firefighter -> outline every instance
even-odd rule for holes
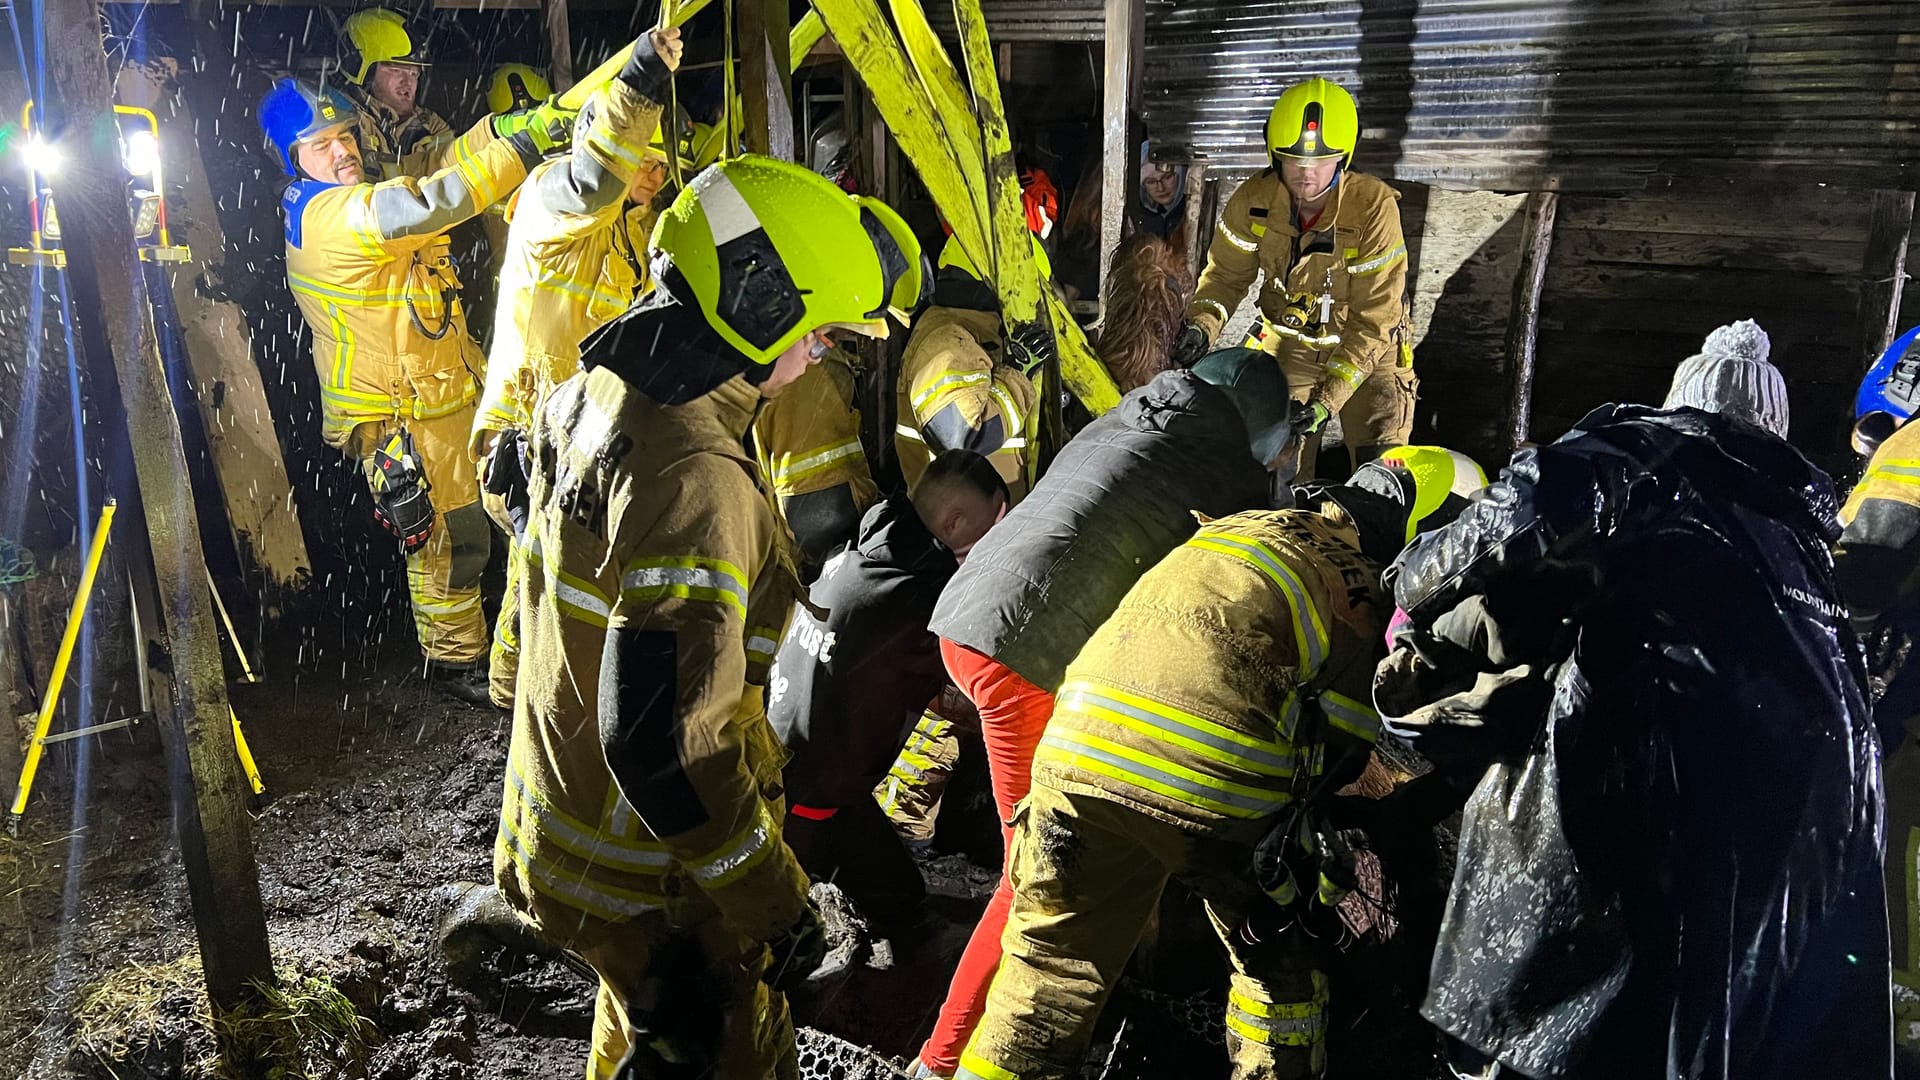
[[[1236,1080],[1319,1076],[1325,1069],[1327,984],[1312,943],[1339,928],[1333,907],[1354,882],[1351,838],[1326,823],[1326,796],[1359,776],[1379,730],[1370,688],[1390,607],[1380,589],[1378,558],[1398,552],[1407,531],[1442,519],[1415,520],[1412,508],[1423,501],[1415,474],[1382,462],[1362,471],[1399,474],[1383,484],[1323,489],[1313,508],[1248,511],[1210,521],[1145,574],[1069,665],[1034,761],[1032,792],[1017,821],[1010,872],[1017,885],[1004,939],[1006,951],[957,1076],[974,1080],[1060,1080],[1077,1074],[1102,1008],[1171,877],[1202,898],[1232,963],[1226,1013],[1227,1051]],[[1214,355],[1201,366],[1269,365],[1265,356]],[[1305,433],[1288,430],[1282,472],[1290,473]]]
[[[467,302],[471,323],[478,324],[490,333],[497,321],[499,280],[505,264],[509,226],[509,213],[514,200],[508,199],[491,206],[478,220],[485,242],[486,259],[477,281],[470,281]],[[485,96],[487,111],[496,115],[528,109],[545,101],[552,95],[551,87],[538,71],[526,64],[508,63],[496,68],[488,80]],[[482,339],[492,357],[491,336]]]
[[[507,519],[506,502],[523,503],[514,493],[524,486],[524,436],[531,414],[551,389],[579,371],[579,345],[587,335],[625,310],[650,284],[644,257],[655,214],[651,203],[666,179],[666,151],[658,134],[664,88],[683,51],[678,28],[643,35],[618,75],[595,93],[569,154],[537,165],[511,203],[513,210],[499,283],[503,301],[497,309],[486,377],[469,449],[489,482],[484,504],[510,537],[522,527]],[[499,708],[511,709],[517,652],[518,592],[510,581],[496,623],[489,665],[490,700]],[[507,448],[496,469],[495,446],[503,437]]]
[[[1354,465],[1370,460],[1386,447],[1405,444],[1411,432],[1417,381],[1413,374],[1406,252],[1394,189],[1350,168],[1361,127],[1353,100],[1344,88],[1318,77],[1286,89],[1273,106],[1265,131],[1271,165],[1238,188],[1224,209],[1181,337],[1180,356],[1196,356],[1217,339],[1256,278],[1264,272],[1257,346],[1276,357],[1294,396],[1312,407],[1311,433],[1337,413]],[[1309,440],[1301,476],[1313,476],[1318,439]]]
[[[788,391],[762,409],[751,430],[756,457],[776,497],[780,509],[799,546],[803,581],[811,583],[827,561],[856,540],[863,516],[879,497],[860,436],[861,417],[855,403],[856,377],[851,356],[844,348],[834,347]]]
[[[1017,504],[1028,488],[1027,456],[1038,422],[1038,399],[1031,377],[1038,358],[1030,354],[1015,356],[1009,349],[998,295],[950,236],[939,255],[932,306],[918,316],[902,356],[898,388],[896,450],[903,476],[910,486],[933,457],[948,449],[967,449],[988,457],[1009,485]],[[1022,199],[1043,282],[1052,271],[1042,241],[1051,233],[1058,211],[1057,193],[1043,171],[1026,169],[1022,176]]]
[[[344,39],[341,72],[348,85],[347,95],[360,114],[361,158],[370,183],[407,175],[419,177],[434,171],[433,163],[440,146],[453,140],[454,132],[445,119],[417,103],[418,90],[431,61],[425,41],[416,42],[400,12],[371,7],[348,16],[342,28]]]
[[[940,597],[929,627],[941,637],[942,659],[955,685],[977,709],[1004,843],[1011,846],[1015,808],[1027,792],[1033,757],[1068,663],[1144,572],[1194,532],[1196,510],[1217,517],[1274,504],[1276,479],[1262,464],[1277,461],[1290,404],[1276,369],[1246,362],[1232,369],[1234,383],[1219,387],[1189,370],[1169,370],[1129,394],[1067,444],[1031,493],[975,547]],[[1004,872],[958,964],[933,1032],[920,1052],[919,1065],[934,1075],[950,1075],[981,1010],[996,965],[1012,887]]]
[[[866,513],[857,546],[833,560],[810,592],[811,607],[797,604],[770,685],[769,718],[791,756],[782,773],[789,801],[786,836],[800,862],[815,878],[835,882],[889,937],[916,915],[926,890],[918,869],[872,794],[923,712],[947,682],[936,637],[926,628],[936,599],[970,549],[1007,512],[1008,496],[1004,482],[983,457],[969,451],[952,450],[931,463],[908,499],[896,494]]]
[[[402,541],[418,640],[436,678],[459,699],[484,706],[486,635],[479,583],[491,545],[466,445],[483,358],[468,334],[445,233],[513,190],[545,152],[566,145],[572,115],[544,106],[522,113],[487,118],[440,150],[437,170],[426,177],[367,183],[356,140],[356,116],[349,102],[333,91],[282,78],[261,104],[260,121],[292,180],[283,196],[288,282],[311,333],[320,384],[324,440],[363,467],[374,495],[376,518]]]
[[[1865,473],[1839,513],[1845,527],[1836,552],[1836,575],[1861,637],[1867,643],[1875,719],[1885,751],[1888,875],[1896,1049],[1902,1075],[1920,1068],[1920,940],[1915,940],[1916,913],[1920,910],[1920,666],[1909,658],[1920,633],[1920,530],[1920,424],[1908,423],[1920,403],[1920,328],[1897,338],[1863,380],[1856,398],[1855,449],[1872,456]]]
[[[762,710],[763,685],[798,591],[786,534],[742,442],[759,401],[782,391],[828,350],[831,333],[885,334],[888,309],[910,310],[921,287],[919,249],[904,221],[877,200],[849,195],[797,165],[752,155],[724,161],[695,178],[657,223],[649,267],[656,287],[582,346],[582,373],[557,387],[532,419],[528,524],[517,554],[521,612],[521,667],[494,868],[501,893],[547,941],[581,955],[600,975],[588,1077],[606,1080],[630,1051],[634,1072],[748,1078],[796,1075],[794,1038],[782,991],[809,975],[824,954],[823,925],[807,899],[807,878],[782,838],[781,751]]]

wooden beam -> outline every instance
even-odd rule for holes
[[[741,90],[745,124],[744,140],[746,150],[789,160],[796,160],[789,53],[790,19],[787,0],[736,0],[737,40],[740,57]]]
[[[1206,220],[1205,198],[1208,160],[1204,155],[1195,155],[1186,165],[1184,228],[1187,242],[1187,250],[1183,253],[1191,271],[1197,277],[1203,271],[1211,233],[1211,225]]]
[[[1523,230],[1521,262],[1515,278],[1506,342],[1509,365],[1508,448],[1516,449],[1529,439],[1539,311],[1552,240],[1553,227],[1557,211],[1558,192],[1538,191],[1528,196]]]
[[[1139,101],[1144,33],[1145,0],[1105,0],[1105,72],[1103,98],[1102,200],[1101,240],[1098,259],[1101,299],[1104,306],[1104,285],[1109,262],[1120,241],[1126,208],[1137,183],[1138,140],[1133,126]]]
[[[202,567],[199,526],[182,480],[188,470],[166,383],[144,277],[136,260],[98,0],[51,0],[45,5],[50,97],[45,103],[49,135],[60,140],[71,164],[57,180],[70,287],[79,317],[78,347],[88,375],[94,430],[105,435],[108,472],[128,518],[119,548],[145,589],[141,611],[151,613],[149,669],[159,690],[154,704],[172,772],[173,809],[209,997],[217,1011],[227,1012],[252,997],[250,982],[271,983],[273,975],[242,779],[229,718],[220,647]]]
[[[574,83],[572,60],[573,55],[569,24],[568,0],[544,0],[549,49],[549,82],[556,93],[569,89]]]
[[[1915,205],[1915,192],[1884,189],[1873,191],[1865,252],[1862,263],[1854,354],[1860,371],[1868,369],[1889,346],[1896,335],[1906,275],[1905,264]]]
[[[116,83],[119,103],[151,109],[158,117],[173,242],[190,247],[193,260],[168,277],[197,403],[234,540],[245,568],[274,594],[303,587],[312,567],[298,517],[292,510],[291,486],[245,320],[235,302],[211,299],[197,287],[205,270],[218,278],[227,271],[220,265],[227,248],[201,151],[212,148],[212,140],[201,141],[189,100],[205,104],[208,94],[174,94],[176,85],[186,91],[176,61],[123,65]],[[214,80],[213,102],[223,96],[222,74],[203,72],[184,81]]]

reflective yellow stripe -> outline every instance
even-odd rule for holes
[[[1406,246],[1402,244],[1383,254],[1361,262],[1348,264],[1347,269],[1350,275],[1361,276],[1382,272],[1406,257]]]
[[[636,167],[642,162],[643,149],[620,138],[610,125],[602,123],[595,123],[588,135],[587,141],[589,145],[604,151],[612,158]]]
[[[446,621],[476,609],[481,606],[481,598],[477,589],[471,595],[453,600],[441,601],[432,600],[417,594],[412,596],[412,605],[415,611],[432,621]]]
[[[924,437],[917,427],[899,423],[896,427],[896,434],[911,441],[924,443]]]
[[[1365,380],[1366,376],[1358,367],[1342,359],[1336,357],[1327,359],[1326,364],[1327,370],[1349,385],[1356,387]]]
[[[772,663],[778,650],[779,639],[783,636],[778,629],[767,627],[753,627],[748,632],[744,648],[750,663]]]
[[[1883,480],[1890,483],[1914,486],[1920,486],[1920,459],[1890,459],[1884,462],[1877,462],[1871,465],[1862,481],[1862,486],[1877,480]]]
[[[765,804],[757,806],[754,820],[713,854],[701,860],[686,864],[687,871],[706,889],[719,888],[736,881],[763,860],[775,842],[772,823]]]
[[[1011,437],[1024,431],[1025,420],[1019,411],[1011,396],[1001,384],[995,383],[992,388],[992,393],[999,404],[1002,412],[1007,421],[1007,431]],[[1014,440],[1008,439],[1009,444]]]
[[[611,600],[592,583],[548,565],[545,561],[539,537],[530,534],[524,548],[529,565],[541,568],[547,588],[563,614],[603,629],[608,625],[612,604]]]
[[[824,471],[839,462],[850,458],[864,456],[860,440],[856,437],[826,447],[813,450],[801,456],[784,454],[775,459],[772,470],[772,479],[775,486],[784,487]]]
[[[1218,233],[1234,246],[1245,252],[1256,252],[1259,247],[1258,239],[1243,237],[1236,233],[1223,221],[1219,226]]]
[[[350,307],[381,308],[394,308],[403,306],[406,301],[405,291],[395,292],[387,290],[364,290],[341,288],[299,275],[288,273],[290,290],[296,294],[305,294],[327,301],[338,302]]]
[[[992,377],[990,372],[969,372],[965,373],[949,372],[911,399],[911,407],[916,416],[937,396],[948,389],[981,384],[990,382]]]
[[[1230,989],[1226,1023],[1237,1034],[1246,1039],[1263,1044],[1310,1046],[1323,1041],[1327,1024],[1325,1012],[1327,1000],[1324,977],[1314,973],[1314,997],[1306,1002],[1270,1003],[1256,1000],[1234,989]]]
[[[749,588],[746,575],[737,567],[725,561],[696,556],[637,559],[629,563],[621,578],[621,599],[632,601],[651,601],[672,597],[722,603],[732,608],[745,620]]]
[[[969,1049],[962,1054],[954,1080],[1021,1080],[1019,1075],[986,1060]]]
[[[335,341],[334,364],[331,383],[322,392],[331,390],[337,393],[348,393],[345,388],[351,384],[352,360],[356,351],[353,332],[340,308],[336,304],[328,303],[325,308]]]
[[[1180,709],[1147,698],[1076,679],[1064,685],[1057,699],[1057,707],[1100,721],[1143,734],[1234,769],[1241,769],[1273,777],[1289,777],[1295,771],[1291,747],[1258,739]]]
[[[664,845],[625,839],[603,828],[590,826],[558,809],[534,792],[527,784],[516,762],[509,759],[502,812],[519,811],[518,816],[533,817],[540,828],[542,837],[564,851],[591,864],[628,872],[659,874],[670,868],[672,859]]]
[[[497,836],[497,846],[530,879],[537,890],[563,903],[609,922],[619,922],[664,908],[667,899],[661,895],[616,888],[587,880],[578,871],[559,868],[533,855],[514,824],[503,818]]]
[[[1069,767],[1085,769],[1210,812],[1237,818],[1259,818],[1278,810],[1290,800],[1285,791],[1266,791],[1212,778],[1172,762],[1158,760],[1141,751],[1081,732],[1049,730],[1040,743],[1037,757],[1051,759]]]
[[[1254,566],[1278,585],[1288,596],[1293,613],[1299,656],[1298,674],[1303,680],[1319,669],[1326,657],[1330,646],[1328,632],[1304,584],[1274,551],[1254,538],[1223,533],[1203,533],[1188,541],[1188,545],[1231,555]]]
[[[594,287],[597,283],[584,283],[563,277],[546,277],[533,282],[533,288],[537,291],[543,291],[577,298],[591,303],[598,301],[614,306],[624,307],[631,303],[632,295]]]
[[[1379,714],[1368,704],[1330,690],[1320,694],[1319,702],[1330,723],[1337,728],[1370,743],[1377,740],[1381,725]]]

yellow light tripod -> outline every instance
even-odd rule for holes
[[[117,507],[114,499],[108,499],[102,508],[46,688],[12,802],[6,828],[7,835],[15,837],[30,796],[32,785],[47,744],[131,726],[135,718],[118,720],[51,735],[50,730],[70,661],[87,613],[92,592],[104,554]],[[229,706],[238,756],[256,797],[263,794],[264,787],[238,721]],[[140,673],[143,704],[145,701],[144,635],[138,625],[137,603],[135,617],[136,650],[142,657]]]

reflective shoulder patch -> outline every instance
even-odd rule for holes
[[[282,197],[286,236],[290,246],[297,248],[302,246],[304,215],[307,206],[316,195],[337,185],[328,184],[312,180],[297,180],[288,186]]]

